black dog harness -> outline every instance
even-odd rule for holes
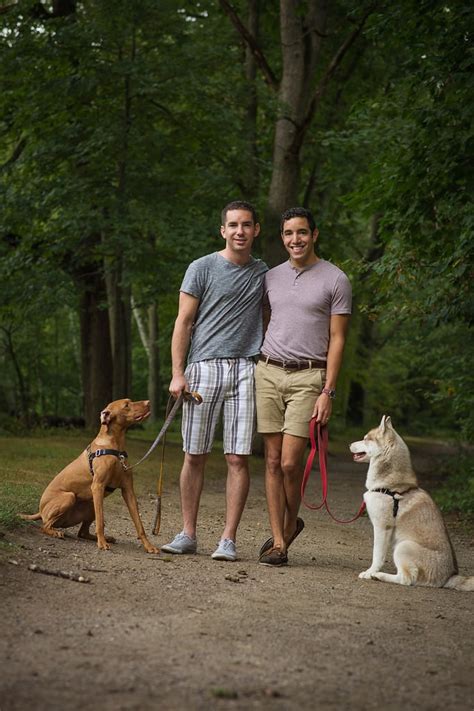
[[[121,451],[113,449],[99,449],[94,452],[90,451],[92,450],[89,444],[86,449],[88,457],[90,471],[93,478],[94,474],[93,465],[93,460],[97,457],[107,455],[111,455],[115,456],[120,459],[123,466],[124,460],[129,457],[126,451]],[[105,490],[109,492],[114,492],[116,489],[116,487],[105,486]]]
[[[391,496],[393,499],[393,517],[395,518],[397,515],[399,507],[399,502],[405,493],[419,487],[411,487],[402,493],[385,488],[376,488],[369,491],[376,492],[385,494]]]

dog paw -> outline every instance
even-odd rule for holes
[[[150,554],[160,554],[160,549],[152,545],[145,547],[146,552]]]
[[[106,550],[104,551],[110,550],[110,545],[107,541],[103,540],[105,541],[98,541],[97,543],[97,547],[101,550]]]
[[[369,577],[373,580],[378,581],[382,581],[381,574],[379,573],[374,573]]]
[[[374,571],[369,568],[369,569],[366,570],[361,572],[358,577],[361,579],[371,579],[375,573],[375,571]]]

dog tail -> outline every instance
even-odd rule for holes
[[[38,511],[38,513],[30,515],[29,514],[19,513],[17,515],[24,520],[40,520],[42,517],[40,513]]]
[[[458,575],[453,575],[447,581],[443,587],[453,589],[464,591],[474,591],[474,576],[467,577]]]

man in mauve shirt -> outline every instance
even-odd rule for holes
[[[309,424],[312,417],[325,426],[330,418],[351,312],[351,285],[346,275],[336,266],[316,256],[315,247],[318,233],[313,216],[309,210],[297,206],[286,211],[281,217],[281,236],[290,260],[266,272],[264,292],[264,323],[267,327],[256,371],[257,411],[258,431],[263,435],[265,447],[265,484],[268,510],[272,536],[260,548],[259,563],[280,567],[288,562],[287,548],[304,528],[304,522],[298,515],[301,499],[300,493],[303,470],[303,458],[309,435]]]

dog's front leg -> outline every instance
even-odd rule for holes
[[[374,524],[373,528],[374,532],[374,538],[372,562],[370,568],[358,574],[360,579],[370,579],[373,575],[381,570],[385,561],[394,530],[392,526],[388,527],[385,525],[378,525]]]
[[[122,494],[136,529],[138,537],[141,541],[147,553],[160,553],[160,550],[151,543],[146,536],[144,528],[140,518],[136,497],[133,488],[133,484],[130,480],[122,489]]]
[[[97,540],[97,545],[100,550],[109,550],[110,546],[105,537],[104,514],[103,502],[104,498],[105,484],[102,484],[96,480],[94,480],[91,487],[94,505]]]

